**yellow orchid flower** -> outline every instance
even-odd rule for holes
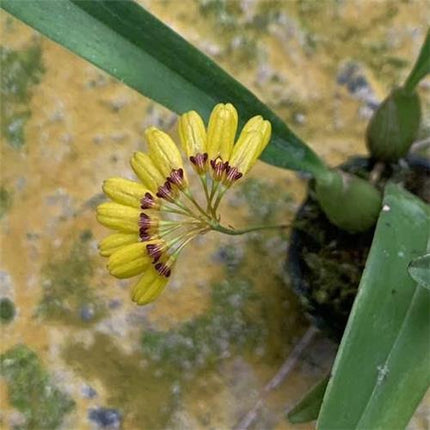
[[[97,218],[100,223],[116,232],[103,239],[99,245],[100,254],[108,259],[108,271],[117,278],[127,278],[140,275],[131,292],[132,300],[140,305],[150,303],[164,290],[181,250],[198,235],[214,230],[230,234],[241,234],[249,230],[237,231],[220,226],[217,211],[218,205],[227,189],[250,170],[270,140],[271,124],[258,115],[250,119],[245,125],[236,144],[234,144],[238,123],[238,114],[232,104],[220,104],[215,106],[210,116],[208,129],[197,112],[193,111],[186,112],[179,118],[178,129],[183,150],[191,165],[199,176],[205,193],[206,204],[202,205],[193,196],[188,184],[180,151],[172,139],[166,133],[153,127],[145,131],[149,153],[137,152],[131,157],[130,165],[141,183],[121,178],[109,178],[103,184],[103,192],[113,201],[100,204],[97,209]]]

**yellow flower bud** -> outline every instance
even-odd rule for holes
[[[194,156],[197,154],[205,154],[207,147],[207,138],[205,126],[201,117],[195,111],[191,111],[184,114],[180,117],[178,129],[184,152],[186,153],[188,157]]]
[[[147,139],[149,150],[149,154],[155,165],[165,178],[169,177],[172,171],[178,169],[183,169],[183,164],[181,155],[177,147],[169,135],[153,127],[151,127],[144,132]]]
[[[117,278],[129,278],[137,275],[143,272],[147,267],[151,265],[151,258],[146,251],[146,243],[138,242],[124,246],[120,249],[112,254],[109,258],[107,267],[110,273]]]
[[[217,104],[213,110],[209,119],[207,144],[209,160],[214,160],[219,156],[223,161],[227,161],[230,157],[237,129],[238,121],[238,115],[236,110],[232,104],[229,103],[225,104]]]
[[[140,208],[141,204],[141,200],[148,191],[142,184],[129,180],[122,178],[116,177],[105,180],[102,188],[106,195],[116,202],[122,204],[133,207]]]
[[[97,207],[97,220],[103,225],[112,229],[131,233],[139,231],[139,224],[140,210],[126,206],[113,202],[106,202],[108,203],[103,203]]]
[[[247,133],[242,133],[238,141],[233,149],[233,153],[229,162],[229,164],[232,168],[236,168],[242,175],[246,174],[253,166],[261,152],[260,149],[262,145],[263,135],[260,131],[251,131]]]
[[[121,248],[126,245],[129,245],[138,242],[138,235],[135,233],[128,234],[124,233],[115,233],[117,234],[112,234],[108,236],[99,243],[99,247],[100,255],[104,257],[108,257]]]
[[[253,131],[260,131],[261,128],[264,121],[262,116],[261,115],[257,115],[248,120],[247,122],[242,129],[241,134],[247,133]]]
[[[156,271],[151,264],[140,279],[133,287],[131,293],[132,300],[136,303],[140,305],[144,305],[149,303],[155,300],[161,293],[165,287],[169,279],[161,275]]]
[[[136,152],[130,161],[131,166],[133,170],[137,176],[142,182],[152,193],[156,193],[158,189],[164,182],[165,178],[158,169],[157,169],[152,160],[148,155],[142,152]]]
[[[265,120],[259,115],[255,116],[248,121],[243,128],[239,140],[240,140],[243,135],[252,131],[259,131],[263,136],[257,157],[258,158],[266,147],[270,140],[271,134],[271,124],[269,121]]]
[[[266,120],[262,123],[260,131],[262,132],[263,136],[260,148],[260,153],[259,153],[257,158],[259,158],[261,154],[264,150],[270,141],[272,128],[270,122]]]

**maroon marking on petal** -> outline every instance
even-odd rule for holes
[[[157,197],[164,198],[164,199],[168,199],[170,193],[169,192],[168,186],[166,184],[164,185],[159,187],[157,194],[156,192]],[[170,184],[169,185],[170,187]]]
[[[229,165],[228,161],[224,162],[219,157],[214,160],[210,160],[210,164],[213,170],[213,178],[218,181],[220,181],[223,177],[229,166]]]
[[[155,268],[159,274],[167,278],[170,277],[171,273],[171,269],[164,263],[160,263],[162,262],[155,264]]]
[[[141,209],[150,209],[155,207],[156,206],[157,206],[156,202],[153,196],[148,192],[147,192],[140,202],[141,204]]]
[[[156,194],[157,197],[162,198],[170,202],[174,202],[176,195],[172,188],[172,184],[171,184],[168,179],[163,185],[159,187],[158,191]]]
[[[153,259],[153,263],[155,263],[159,260],[162,255],[162,251],[163,252],[161,248],[158,244],[148,244],[146,247],[148,253]]]
[[[170,175],[167,179],[168,182],[175,185],[179,188],[183,188],[184,184],[184,172],[182,168],[178,169],[173,169]]]
[[[138,223],[140,228],[149,228],[153,223],[148,215],[142,212],[140,215],[139,221]]]
[[[151,240],[152,236],[149,232],[147,228],[140,228],[139,231],[139,236],[143,242]]]
[[[234,182],[241,178],[243,175],[243,174],[239,172],[239,170],[235,167],[228,166],[227,168],[227,172],[225,180],[225,183],[230,185]]]
[[[203,174],[206,170],[206,166],[208,158],[208,154],[206,153],[198,153],[194,156],[190,156],[189,158],[194,167],[198,174]]]

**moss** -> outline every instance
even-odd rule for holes
[[[0,189],[0,220],[5,215],[10,208],[12,203],[12,197],[10,193],[6,188],[2,187]]]
[[[4,324],[12,321],[16,313],[15,308],[13,301],[8,298],[3,298],[1,299],[0,300],[0,323]]]
[[[24,145],[24,127],[31,114],[28,104],[31,96],[31,91],[32,87],[40,82],[40,78],[44,70],[42,63],[42,53],[40,44],[35,43],[26,49],[18,51],[0,47],[0,61],[2,66],[1,81],[1,87],[2,101],[0,110],[1,124],[1,132],[11,146],[18,149]]]
[[[321,210],[311,186],[310,193],[307,200],[300,210],[294,224],[295,228],[292,233],[289,257],[288,271],[292,279],[292,284],[315,323],[336,340],[340,340],[344,330],[367,259],[373,236],[373,229],[361,234],[350,234],[332,225]],[[387,166],[382,173],[376,185],[382,189],[388,180],[395,183],[401,183],[408,190],[419,196],[426,201],[430,201],[430,180],[428,176],[428,168],[421,160],[407,159],[409,165],[395,166]],[[374,167],[375,162],[358,157],[349,160],[342,169],[366,179]]]
[[[123,352],[113,344],[112,337],[97,333],[91,346],[87,347],[79,343],[70,343],[63,351],[64,360],[85,378],[99,380],[105,387],[107,394],[107,406],[112,408],[119,409],[124,419],[124,428],[143,428],[152,429],[165,428],[168,421],[176,405],[177,395],[175,390],[176,380],[182,376],[173,369],[159,366],[153,363],[145,365],[140,353],[128,354]]]
[[[83,322],[80,314],[83,309],[91,309],[91,314],[90,321],[95,322],[103,315],[103,309],[97,298],[91,288],[90,283],[93,272],[93,265],[89,253],[89,242],[92,237],[91,231],[85,229],[72,245],[70,252],[65,256],[60,255],[52,258],[46,266],[42,269],[43,277],[42,285],[43,289],[43,295],[39,307],[39,313],[44,317],[66,323],[82,325],[89,322]]]
[[[331,224],[319,208],[312,193],[305,205],[301,210],[295,223],[295,230],[292,235],[288,269],[291,275],[293,287],[300,296],[302,302],[316,324],[333,338],[339,339],[342,335],[356,292],[366,260],[373,233],[372,231],[358,235],[352,235],[341,230]]]
[[[16,430],[49,430],[58,428],[61,424],[65,414],[72,410],[74,406],[74,401],[67,395],[58,389],[52,382],[48,374],[42,365],[36,354],[24,345],[19,345],[8,351],[0,356],[0,373],[5,379],[8,386],[8,392],[11,405],[20,411],[25,418],[25,424],[15,427]]]
[[[212,287],[211,307],[205,314],[183,324],[178,327],[167,332],[157,331],[148,331],[143,334],[142,344],[144,354],[154,362],[159,362],[163,365],[185,370],[190,369],[196,370],[209,365],[223,356],[228,355],[234,350],[243,350],[258,341],[261,336],[261,331],[258,323],[253,322],[247,313],[246,306],[254,295],[250,282],[238,279],[222,282]]]

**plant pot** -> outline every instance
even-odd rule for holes
[[[350,234],[332,225],[321,210],[315,197],[313,180],[311,181],[307,198],[297,213],[291,235],[286,270],[290,278],[293,289],[298,295],[312,323],[336,340],[341,339],[357,290],[373,237],[374,228],[364,233]],[[430,160],[416,155],[412,154],[399,164],[385,167],[376,185],[382,189],[388,179],[404,184],[405,188],[430,203]],[[355,157],[339,167],[343,170],[367,179],[375,166],[375,161],[367,158]]]

